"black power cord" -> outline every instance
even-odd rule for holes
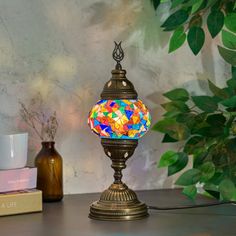
[[[236,204],[236,201],[229,201],[225,202],[221,202],[211,203],[202,204],[192,205],[182,206],[168,207],[164,207],[152,206],[148,206],[148,209],[153,210],[179,210],[183,209],[200,208],[205,207],[216,206],[226,204]]]

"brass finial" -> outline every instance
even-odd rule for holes
[[[117,63],[116,66],[116,70],[122,70],[122,67],[120,63],[123,60],[124,56],[124,52],[121,46],[122,41],[118,43],[114,41],[115,45],[115,47],[113,51],[113,58],[116,62]]]
[[[101,98],[104,99],[110,100],[115,99],[137,99],[138,96],[136,91],[133,85],[126,77],[126,72],[122,67],[120,63],[123,60],[124,56],[124,52],[121,46],[122,42],[116,43],[118,42],[113,42],[115,43],[115,47],[112,54],[113,58],[116,62],[117,63],[115,69],[112,70],[112,77],[105,85],[103,90],[101,94]]]

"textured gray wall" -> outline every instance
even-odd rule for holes
[[[21,121],[19,117],[19,99],[28,105],[32,98],[37,102],[43,102],[42,106],[56,110],[60,121],[60,126],[56,140],[57,148],[64,159],[64,184],[66,193],[73,193],[101,191],[111,183],[112,173],[109,160],[104,155],[99,138],[92,134],[87,126],[87,115],[91,107],[98,99],[104,84],[110,77],[110,72],[114,65],[111,56],[114,40],[122,40],[126,56],[122,66],[127,70],[128,77],[135,85],[140,97],[150,109],[154,121],[158,120],[163,112],[159,104],[164,101],[161,95],[164,91],[180,86],[184,86],[194,93],[202,93],[206,85],[206,79],[210,78],[222,86],[229,69],[219,56],[216,48],[217,40],[213,42],[208,38],[202,53],[196,57],[192,54],[187,45],[169,56],[168,51],[168,46],[169,33],[163,33],[159,27],[160,23],[165,17],[168,6],[164,5],[156,15],[148,0],[8,0],[0,0],[0,132],[20,131],[27,130],[30,134],[30,140],[29,163],[33,163],[33,159],[40,147],[40,141]],[[135,189],[147,189],[167,187],[172,186],[172,179],[166,179],[166,170],[156,170],[156,163],[159,159],[160,153],[169,147],[160,143],[161,135],[151,131],[140,140],[139,145],[133,157],[129,160],[127,168],[124,172],[127,183]]]

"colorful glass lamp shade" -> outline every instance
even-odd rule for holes
[[[150,114],[148,110],[141,100],[106,100],[102,100],[98,101],[96,105],[92,109],[90,113],[88,122],[92,130],[98,135],[102,138],[121,139],[138,139],[142,137],[146,133],[150,126],[151,122]]]
[[[113,52],[113,57],[117,63],[115,68],[112,72],[112,77],[105,85],[101,95],[101,100],[98,101],[90,111],[88,119],[88,123],[92,131],[101,138],[101,143],[107,156],[113,161],[111,166],[114,170],[114,181],[109,188],[102,193],[100,199],[91,205],[89,217],[93,219],[102,220],[120,221],[141,219],[148,216],[147,205],[139,201],[134,191],[128,188],[126,184],[122,182],[122,171],[126,166],[126,162],[133,154],[138,144],[138,139],[142,137],[148,130],[150,128],[151,120],[150,114],[147,108],[139,98],[133,85],[126,77],[126,71],[122,69],[122,67],[120,63],[124,56],[123,51],[120,44],[115,43],[115,48]]]

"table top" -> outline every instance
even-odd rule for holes
[[[153,236],[236,236],[236,205],[221,205],[202,208],[174,210],[165,210],[159,211],[149,210],[150,216],[142,220],[122,222],[113,222],[92,220],[88,218],[89,206],[91,203],[99,198],[99,193],[92,194],[78,194],[65,196],[63,202],[51,203],[45,203],[43,212],[30,214],[2,217],[0,219],[0,235],[9,236],[17,235],[32,236],[87,236],[143,236],[141,235]],[[194,203],[181,194],[181,190],[174,190],[166,189],[164,190],[140,191],[137,192],[139,199],[148,205],[166,207],[208,203],[215,201],[199,195]]]

